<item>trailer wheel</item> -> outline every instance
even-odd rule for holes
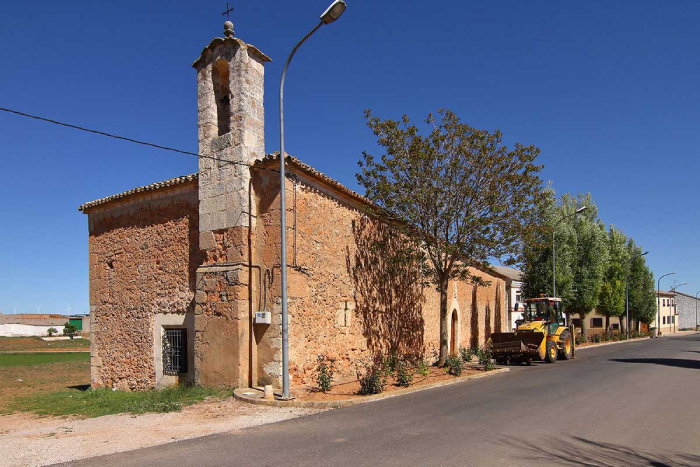
[[[572,339],[571,334],[568,330],[563,330],[559,337],[559,341],[562,345],[562,349],[559,352],[559,357],[563,360],[570,360],[572,356],[573,348],[573,343]]]
[[[552,340],[547,340],[546,343],[545,362],[550,363],[554,363],[557,359],[558,349],[556,343]]]

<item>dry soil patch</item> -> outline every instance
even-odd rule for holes
[[[276,422],[318,412],[318,409],[279,408],[250,405],[230,398],[225,400],[209,401],[183,408],[181,412],[158,414],[133,415],[123,414],[87,419],[39,417],[23,413],[0,416],[0,466],[39,466],[120,452],[218,433],[234,431],[258,425]]]

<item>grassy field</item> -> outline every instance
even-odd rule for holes
[[[94,417],[118,413],[171,412],[209,397],[224,398],[232,395],[232,390],[196,387],[181,387],[156,391],[134,392],[112,391],[108,389],[90,390],[90,352],[61,352],[54,349],[28,353],[7,353],[8,348],[21,352],[38,349],[34,338],[1,338],[0,347],[4,352],[0,353],[0,414],[25,411],[33,412],[41,415]],[[55,341],[50,344],[72,343],[76,341]],[[76,350],[80,348],[72,344],[65,349]]]
[[[9,352],[32,351],[30,352],[49,351],[59,351],[74,350],[89,351],[90,343],[89,339],[77,338],[71,340],[49,341],[45,341],[38,337],[0,337],[0,353]]]

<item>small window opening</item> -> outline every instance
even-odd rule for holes
[[[224,135],[231,131],[231,90],[229,80],[228,62],[225,60],[217,60],[212,70],[212,81],[214,85],[214,97],[216,100],[216,108],[217,124],[219,127],[219,136]]]
[[[177,328],[175,329],[165,329],[163,337],[163,349],[162,353],[163,359],[163,373],[169,375],[176,375],[182,373],[187,373],[187,330],[183,328]]]

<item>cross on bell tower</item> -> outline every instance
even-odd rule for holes
[[[226,7],[226,11],[222,13],[222,16],[226,15],[227,19],[229,19],[229,13],[233,11],[234,9],[233,7],[229,7],[229,3],[227,1]]]

